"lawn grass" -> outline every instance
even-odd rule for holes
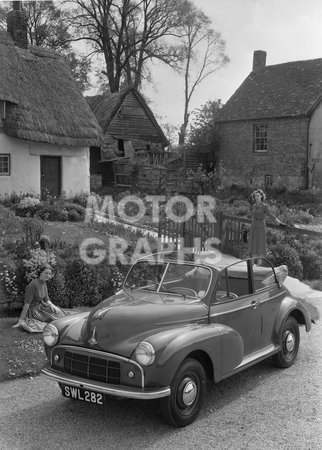
[[[0,382],[22,377],[31,377],[39,373],[41,368],[45,364],[46,358],[42,338],[42,333],[38,333],[30,334],[19,328],[11,328],[18,320],[16,317],[0,318]]]

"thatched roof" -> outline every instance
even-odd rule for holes
[[[16,138],[61,145],[76,146],[83,146],[100,145],[101,130],[94,116],[74,79],[67,62],[61,56],[54,52],[46,49],[31,46],[26,50],[16,47],[8,32],[0,32],[0,100],[6,101],[6,118],[4,122],[4,131],[9,135]]]
[[[322,58],[319,59],[298,61],[268,66],[252,71],[242,84],[227,102],[220,111],[218,121],[243,120],[265,118],[292,117],[307,115],[311,112],[321,99],[322,91]]]
[[[166,146],[170,144],[169,143],[154,115],[141,94],[134,87],[130,87],[116,93],[105,93],[101,95],[91,96],[85,97],[89,105],[105,134],[111,134],[117,137],[121,138],[149,140],[153,142],[159,142]],[[137,110],[138,105],[142,111]]]

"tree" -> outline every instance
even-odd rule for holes
[[[221,99],[214,101],[209,101],[195,112],[194,124],[191,126],[191,130],[189,138],[189,146],[200,149],[200,153],[205,154],[205,159],[204,164],[208,169],[212,169],[218,163],[218,154],[219,140],[218,129],[216,125],[216,120],[218,113],[222,106]]]
[[[182,48],[175,44],[176,32],[181,22],[180,11],[183,0],[71,0],[66,3],[75,6],[70,15],[70,23],[78,37],[74,40],[85,40],[90,43],[93,49],[92,55],[97,54],[103,56],[104,62],[103,74],[107,77],[110,92],[118,92],[123,85],[131,85],[138,89],[143,79],[150,76],[147,63],[153,60],[161,61],[170,66],[176,68],[178,63],[182,58]]]
[[[193,95],[198,85],[208,77],[229,62],[228,57],[224,54],[225,48],[225,41],[221,38],[221,34],[213,29],[210,19],[199,9],[197,8],[188,0],[185,3],[182,13],[182,24],[181,39],[184,44],[184,61],[183,66],[185,87],[184,88],[184,107],[183,122],[180,129],[179,138],[179,145],[184,144],[186,137],[186,133],[189,120],[189,106]]]
[[[29,44],[32,45],[46,47],[56,51],[63,55],[69,63],[74,76],[76,80],[79,84],[82,90],[85,90],[88,85],[88,75],[90,68],[90,62],[85,56],[77,55],[72,46],[72,37],[68,29],[68,24],[64,11],[60,8],[61,2],[55,5],[53,1],[36,1],[22,2],[22,6],[27,16],[27,35]],[[12,8],[12,2],[4,2],[5,4],[0,7],[0,28],[6,29],[6,18],[8,13]]]

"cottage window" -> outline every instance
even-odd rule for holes
[[[271,175],[265,175],[265,187],[268,188],[272,187],[273,185],[273,176]]]
[[[8,154],[0,154],[0,175],[10,175],[10,155]]]
[[[263,125],[255,124],[254,127],[254,151],[257,152],[266,152],[267,150],[267,125]]]

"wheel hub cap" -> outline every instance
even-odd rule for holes
[[[183,390],[182,393],[182,400],[184,404],[184,405],[188,406],[192,404],[194,401],[196,397],[197,393],[197,387],[195,383],[191,380],[189,380],[185,385]]]
[[[287,351],[290,352],[294,349],[295,343],[295,338],[293,333],[289,332],[286,337],[285,344]]]

